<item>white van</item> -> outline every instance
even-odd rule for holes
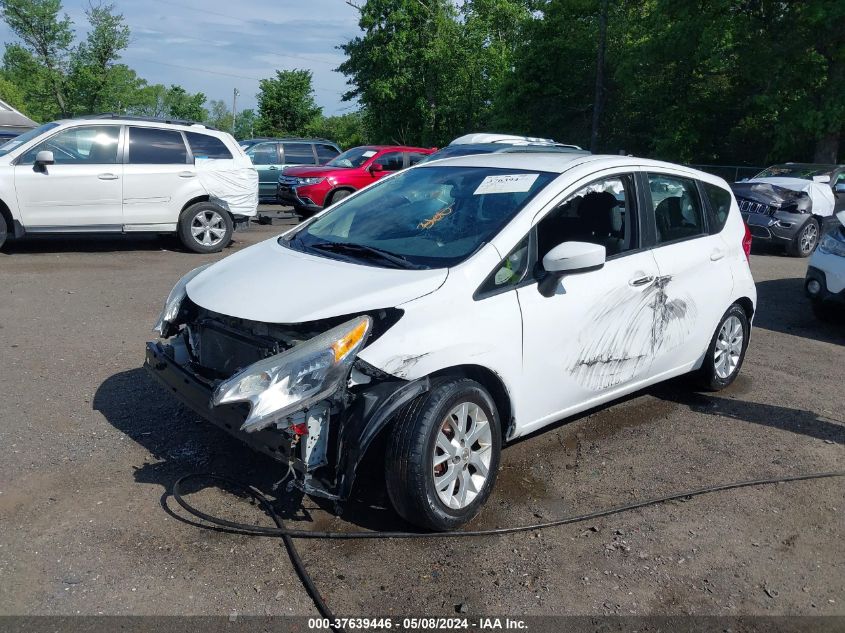
[[[730,189],[721,178],[676,165],[629,157],[552,153],[504,154],[464,156],[426,163],[393,175],[349,197],[292,230],[182,277],[168,297],[157,327],[162,339],[148,344],[146,367],[159,382],[206,418],[266,454],[295,467],[298,485],[311,494],[342,500],[350,493],[359,461],[378,435],[389,434],[384,462],[387,489],[397,512],[410,522],[435,530],[451,529],[473,518],[493,488],[503,444],[561,419],[671,377],[694,371],[706,389],[722,389],[737,377],[749,340],[757,293],[748,265],[750,238]]]
[[[106,233],[177,233],[186,248],[199,253],[217,252],[230,243],[235,221],[257,214],[258,183],[255,168],[230,134],[185,122],[107,115],[47,123],[0,145],[0,247],[8,236],[19,238],[29,234]]]

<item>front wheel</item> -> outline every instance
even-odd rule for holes
[[[185,209],[181,214],[178,225],[178,234],[183,245],[190,250],[199,253],[212,253],[219,252],[231,242],[233,233],[233,222],[229,213],[215,204],[208,202],[199,202]]]
[[[702,387],[711,391],[718,391],[730,385],[735,379],[739,372],[742,365],[749,340],[750,328],[748,318],[743,308],[737,304],[733,304],[723,316],[712,338],[699,373],[699,382]]]
[[[400,413],[393,429],[385,461],[386,488],[394,508],[407,521],[421,527],[437,531],[451,530],[465,524],[477,515],[493,489],[499,464],[502,438],[499,416],[492,398],[482,385],[470,379],[451,378],[434,382],[430,391],[416,399]]]
[[[808,257],[812,254],[819,241],[819,233],[820,233],[818,221],[814,218],[810,217],[793,239],[787,250],[790,255],[803,258]]]

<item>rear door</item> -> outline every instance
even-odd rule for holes
[[[275,198],[277,194],[277,187],[278,179],[282,162],[279,153],[278,143],[274,142],[262,142],[254,145],[245,152],[249,156],[257,170],[259,178],[259,197],[263,199],[271,198]]]
[[[82,125],[60,131],[22,155],[14,168],[15,187],[23,224],[28,231],[60,231],[64,230],[119,231],[122,227],[122,209],[123,165],[119,164],[119,146],[121,127],[117,125]],[[35,155],[40,151],[52,151],[56,164],[37,169],[34,165]]]
[[[127,126],[127,147],[124,171],[124,222],[128,230],[172,230],[185,203],[189,200],[205,193],[204,188],[200,185],[182,131],[162,128]]]
[[[729,305],[733,289],[733,278],[730,266],[729,248],[721,232],[709,231],[709,225],[726,212],[718,211],[708,220],[703,197],[698,182],[689,177],[651,171],[640,174],[654,244],[653,253],[659,269],[654,289],[655,305],[654,360],[651,373],[656,376],[689,367],[703,357],[718,324]]]
[[[282,146],[282,162],[284,167],[291,166],[313,166],[318,164],[317,156],[313,144],[309,143],[295,142],[285,142],[281,144]]]

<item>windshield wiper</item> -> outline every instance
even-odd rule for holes
[[[332,252],[345,253],[357,255],[363,255],[371,257],[376,257],[402,268],[413,268],[418,269],[422,267],[413,263],[405,257],[379,248],[361,244],[353,243],[331,242],[320,242],[308,245],[314,248]]]

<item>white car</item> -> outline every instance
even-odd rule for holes
[[[473,518],[493,489],[503,444],[559,420],[673,376],[695,372],[706,389],[721,389],[736,379],[748,344],[757,295],[748,264],[750,239],[728,185],[718,177],[675,165],[630,157],[505,153],[447,159],[402,171],[348,197],[295,229],[183,276],[167,299],[156,329],[163,340],[148,343],[146,367],[155,378],[203,416],[259,450],[294,467],[298,485],[308,493],[341,500],[349,495],[359,461],[378,435],[386,433],[385,474],[388,493],[398,513],[412,523],[436,530],[451,529]]]
[[[257,214],[258,177],[254,166],[230,134],[187,122],[180,124],[159,120],[107,115],[47,123],[0,146],[0,247],[8,235],[18,238],[31,234],[62,233],[177,233],[185,247],[200,253],[217,252],[230,243],[235,221]]]
[[[836,315],[835,308],[842,310],[845,306],[845,209],[835,215],[840,224],[824,236],[810,259],[805,279],[805,291],[811,301],[813,309],[817,316],[824,320],[832,320]]]

